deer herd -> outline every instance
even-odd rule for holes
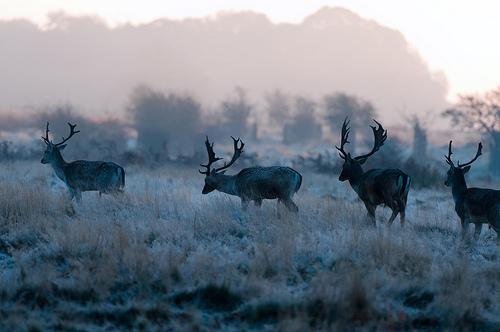
[[[220,167],[213,167],[215,163],[223,159],[215,156],[214,145],[207,137],[205,142],[208,158],[207,164],[199,164],[206,169],[198,171],[205,176],[202,194],[207,194],[215,190],[239,197],[244,211],[252,200],[256,206],[261,206],[263,199],[277,199],[279,213],[281,206],[294,213],[298,212],[298,207],[292,199],[295,193],[300,189],[302,182],[302,175],[292,168],[280,166],[244,168],[235,175],[225,175],[226,170],[231,167],[243,152],[244,143],[239,139],[232,137],[234,150],[231,160]],[[373,149],[368,153],[354,157],[344,149],[349,137],[349,122],[346,117],[342,126],[340,147],[336,146],[343,163],[339,181],[347,181],[366,207],[369,222],[375,227],[375,213],[377,206],[384,204],[393,211],[388,223],[390,226],[399,213],[402,227],[405,222],[405,211],[412,177],[398,169],[372,169],[364,172],[362,165],[382,147],[387,137],[387,132],[380,123],[374,120],[377,126],[370,126],[374,136]],[[49,123],[47,123],[43,138],[46,148],[41,163],[51,165],[57,177],[65,183],[71,196],[79,202],[83,191],[97,191],[101,193],[116,195],[122,193],[125,185],[125,170],[114,162],[80,160],[67,163],[61,154],[66,142],[79,132],[74,124],[68,123],[70,131],[69,136],[58,143],[53,143],[49,138]],[[500,190],[477,188],[468,188],[464,176],[470,169],[472,164],[482,153],[482,144],[479,143],[476,155],[472,160],[464,164],[454,163],[451,158],[452,152],[452,141],[450,141],[446,162],[450,167],[444,184],[451,188],[456,212],[461,222],[464,238],[469,223],[474,223],[475,227],[474,238],[478,239],[483,223],[487,224],[497,232],[497,244],[500,244]]]

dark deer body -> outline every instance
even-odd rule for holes
[[[99,193],[116,194],[123,191],[125,184],[125,173],[122,167],[112,162],[96,161],[87,161],[81,160],[70,162],[66,162],[62,156],[60,151],[66,147],[62,144],[69,140],[74,135],[80,131],[73,131],[76,126],[68,123],[70,127],[70,135],[61,142],[56,144],[51,142],[48,137],[49,130],[47,122],[46,136],[42,137],[47,146],[46,150],[42,159],[41,163],[45,164],[49,163],[52,167],[57,175],[67,186],[72,198],[81,199],[81,193],[85,191],[99,191]]]
[[[446,186],[451,186],[453,198],[455,203],[455,210],[461,221],[462,229],[462,235],[465,236],[469,223],[474,223],[475,227],[474,237],[478,240],[482,227],[483,222],[490,225],[494,229],[497,234],[497,243],[500,243],[500,190],[496,190],[479,188],[468,188],[465,179],[465,175],[470,169],[472,164],[482,153],[482,144],[479,143],[476,155],[471,161],[465,164],[457,163],[456,167],[451,158],[452,152],[451,150],[452,142],[450,140],[448,156],[445,156],[447,162],[450,166],[445,183]]]
[[[411,178],[399,169],[374,169],[364,172],[361,165],[382,146],[387,137],[387,133],[379,123],[375,121],[379,128],[371,127],[373,131],[375,140],[374,146],[371,152],[365,155],[354,157],[344,151],[344,145],[348,143],[349,127],[349,123],[347,119],[343,122],[342,132],[341,147],[336,147],[340,152],[340,156],[344,161],[342,171],[339,177],[340,182],[348,180],[351,186],[365,205],[371,222],[375,225],[375,213],[377,206],[383,204],[387,206],[393,211],[389,221],[390,226],[398,214],[400,214],[401,225],[404,225],[405,219],[405,211],[407,202],[407,198],[411,183]]]
[[[240,197],[243,209],[247,208],[250,201],[253,201],[257,206],[261,205],[263,199],[277,199],[279,203],[284,204],[290,211],[297,212],[298,208],[292,199],[295,193],[299,190],[302,180],[302,176],[296,171],[289,167],[274,166],[272,167],[255,167],[245,168],[235,175],[225,175],[223,171],[233,164],[243,151],[244,142],[238,147],[239,140],[233,138],[234,144],[234,153],[233,157],[229,163],[220,168],[210,170],[211,164],[221,159],[216,157],[213,151],[213,142],[211,145],[207,138],[205,143],[209,157],[209,161],[207,165],[200,165],[207,168],[207,171],[199,172],[206,175],[204,187],[202,193],[207,194],[215,190]]]

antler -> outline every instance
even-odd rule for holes
[[[476,161],[479,156],[482,155],[482,145],[481,141],[478,145],[478,149],[475,156],[472,160],[467,163],[463,164],[460,164],[458,161],[457,165],[459,168],[470,165],[471,164],[475,161]],[[451,145],[451,142],[450,143]]]
[[[344,144],[349,143],[348,139],[349,131],[350,133],[349,122],[348,117],[346,117],[344,121],[342,126],[341,139],[341,147],[335,146],[338,151],[339,149],[339,156],[343,159],[347,158],[345,157],[349,154],[344,151]]]
[[[372,151],[367,154],[355,157],[354,159],[358,160],[359,161],[363,161],[365,160],[379,150],[379,149],[384,143],[387,138],[387,130],[384,129],[380,123],[375,120],[372,120],[378,125],[377,129],[375,126],[370,126],[372,129],[374,136],[374,145],[372,149]]]
[[[213,150],[213,148],[214,142],[210,143],[208,137],[209,136],[206,136],[205,145],[207,150],[208,156],[208,162],[206,165],[202,164],[199,165],[203,167],[204,167],[208,170],[204,171],[199,170],[200,173],[203,174],[209,175],[211,170],[210,169],[211,165],[215,162],[222,159],[217,157],[216,156]]]
[[[452,140],[450,140],[449,145],[448,155],[447,156],[445,155],[446,162],[451,166],[454,166],[454,164],[452,160],[451,161],[452,149]]]
[[[63,140],[55,145],[55,146],[59,146],[63,144],[69,140],[73,135],[80,132],[81,131],[77,130],[75,131],[76,124],[72,125],[69,121],[67,124],[69,125],[70,129],[70,133],[68,137],[66,138],[62,137]]]
[[[47,145],[48,144],[50,143],[49,136],[49,122],[47,122],[46,126],[45,137],[43,136],[41,137],[44,141]]]
[[[222,167],[215,169],[215,172],[219,172],[220,171],[228,168],[240,157],[242,152],[243,152],[243,148],[245,144],[239,139],[241,138],[236,139],[232,136],[230,137],[233,139],[234,151],[233,155],[229,163],[226,164],[226,162]],[[238,143],[242,143],[241,144],[238,148]]]

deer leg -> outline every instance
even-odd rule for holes
[[[373,226],[376,226],[376,219],[375,217],[376,205],[372,205],[368,203],[364,203],[367,210],[367,216],[369,220]]]
[[[284,203],[288,210],[295,213],[298,213],[298,206],[289,198],[284,200]]]
[[[400,210],[400,215],[401,227],[404,227],[405,223],[405,212],[404,208],[401,212]]]
[[[254,203],[256,207],[261,207],[262,203],[262,199],[257,199],[253,201],[255,202]]]
[[[75,192],[75,197],[77,202],[80,203],[81,203],[82,199],[82,196],[81,191],[77,190]]]
[[[477,241],[479,239],[482,227],[482,223],[475,223],[474,226],[475,224],[474,239]]]
[[[388,222],[388,226],[392,226],[393,222],[397,216],[399,212],[395,209],[392,209],[392,214]]]
[[[241,201],[242,209],[243,211],[247,211],[249,204],[249,200],[242,198],[241,197]]]
[[[462,229],[461,234],[462,238],[465,238],[467,234],[468,222],[469,221],[464,218],[462,218],[461,221],[461,225]]]
[[[68,189],[70,196],[70,200],[71,200],[75,199],[77,203],[80,203],[81,201],[81,191],[77,190],[79,189],[68,188]]]
[[[281,219],[283,206],[284,205],[281,199],[278,199],[277,202],[277,218],[280,219]]]

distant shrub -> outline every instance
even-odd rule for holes
[[[403,164],[402,168],[405,172],[411,176],[412,180],[412,185],[417,188],[428,188],[440,186],[443,181],[443,176],[441,172],[435,167],[430,164],[421,164],[417,162],[414,158],[410,157]]]
[[[128,110],[134,122],[134,126],[138,133],[137,142],[140,149],[151,156],[154,161],[163,161],[168,160],[171,156],[176,156],[182,153],[192,153],[199,137],[197,132],[200,130],[201,106],[198,101],[189,96],[178,95],[171,93],[166,95],[161,92],[153,90],[148,87],[138,87],[133,92]]]
[[[304,143],[321,140],[322,136],[322,126],[317,120],[316,112],[317,110],[317,104],[313,101],[304,97],[296,97],[294,105],[294,114],[291,120],[287,123],[285,125],[283,129],[283,141],[285,144]]]

